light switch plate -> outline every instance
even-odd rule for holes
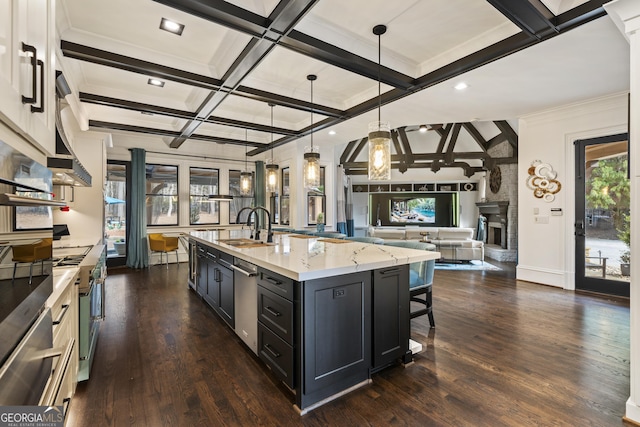
[[[539,215],[534,217],[534,222],[537,224],[548,224],[549,222],[549,216],[541,215]]]

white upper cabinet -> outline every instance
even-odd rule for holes
[[[0,119],[22,135],[38,148],[49,154],[55,154],[55,78],[54,13],[55,7],[54,0],[0,0],[0,94]]]

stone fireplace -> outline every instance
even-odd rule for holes
[[[476,203],[479,212],[486,220],[484,240],[485,244],[485,256],[489,258],[504,262],[513,262],[517,260],[517,218],[514,218],[514,207],[510,205],[508,201],[493,201],[489,202]]]
[[[485,243],[499,246],[503,249],[508,249],[508,244],[509,240],[507,236],[508,230],[508,215],[507,215],[509,203],[508,201],[500,201],[496,202],[491,202],[475,203],[479,210],[479,213],[487,219],[486,226],[486,236]]]

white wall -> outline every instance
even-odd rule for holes
[[[62,238],[58,245],[65,246],[76,246],[93,245],[103,241],[104,229],[104,194],[106,154],[104,143],[105,134],[90,132],[85,132],[75,135],[73,149],[79,160],[92,176],[92,187],[75,187],[74,202],[68,202],[69,211],[65,212],[55,207],[53,213],[54,224],[67,224],[71,235]],[[67,197],[69,197],[70,189],[66,188]]]
[[[627,94],[624,93],[558,108],[521,118],[519,125],[518,180],[520,184],[518,200],[519,211],[517,279],[575,290],[574,273],[575,250],[574,246],[573,225],[575,218],[574,140],[583,139],[627,132]],[[553,202],[549,203],[534,197],[531,190],[525,186],[529,168],[534,160],[540,160],[551,165],[558,173],[557,179],[561,182],[562,188]],[[538,217],[549,219],[547,224],[535,222],[534,208],[539,210]],[[563,216],[550,216],[550,208],[562,208]]]

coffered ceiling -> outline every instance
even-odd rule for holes
[[[267,149],[300,142],[312,130],[309,73],[319,76],[313,85],[314,137],[318,144],[343,144],[366,135],[368,122],[377,119],[378,91],[378,38],[371,31],[379,23],[389,27],[381,39],[382,118],[394,127],[488,120],[513,120],[522,115],[563,104],[629,90],[628,45],[600,6],[606,1],[548,0],[277,0],[59,0],[57,23],[64,69],[92,129],[109,131],[158,134],[167,146],[180,151],[185,141],[195,140],[209,143],[212,151],[225,150],[228,155],[243,157],[246,128],[251,154],[262,158]],[[158,28],[163,17],[185,25],[181,37]],[[164,81],[163,88],[148,84],[150,77]],[[464,81],[469,87],[458,92],[453,86]],[[271,128],[269,102],[275,104]]]

